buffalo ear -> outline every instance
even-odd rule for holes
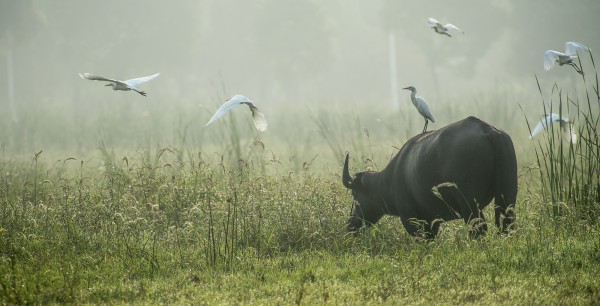
[[[345,187],[352,190],[359,189],[363,189],[364,184],[363,181],[364,176],[364,172],[360,172],[356,174],[356,177],[352,177],[349,172],[349,154],[347,154],[345,158],[344,166],[342,176],[342,180]]]
[[[360,172],[358,173],[357,173],[355,178],[352,183],[354,189],[363,190],[365,185],[364,182],[364,172]]]

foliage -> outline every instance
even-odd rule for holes
[[[221,163],[210,163],[199,154],[184,154],[177,148],[146,148],[131,156],[121,158],[105,143],[101,146],[102,166],[89,166],[83,161],[69,158],[49,164],[43,161],[43,152],[38,152],[28,161],[2,160],[0,183],[0,302],[10,304],[41,303],[253,303],[331,303],[342,304],[377,303],[492,303],[519,302],[599,303],[600,282],[596,276],[600,271],[600,231],[597,226],[566,211],[560,216],[550,215],[543,195],[538,193],[535,172],[522,174],[517,211],[519,229],[510,236],[499,235],[494,228],[481,240],[469,240],[467,227],[459,221],[443,225],[439,238],[429,244],[414,240],[406,234],[397,218],[384,218],[378,225],[356,237],[345,233],[345,224],[350,208],[350,196],[339,181],[339,174],[320,170],[285,171],[280,163],[257,163],[264,155],[252,155],[252,146],[241,146],[241,160],[224,158]]]
[[[577,94],[563,92],[557,85],[553,86],[551,100],[546,102],[542,100],[544,117],[554,112],[563,117],[569,117],[570,123],[563,132],[558,124],[549,126],[535,148],[544,200],[552,203],[552,215],[559,216],[563,214],[565,210],[571,210],[579,218],[593,222],[599,221],[600,211],[600,134],[599,130],[600,118],[600,98],[598,76],[596,72],[592,78],[591,89],[587,73],[580,76],[585,89],[584,97],[580,99]],[[592,64],[595,72],[596,68],[591,54]],[[576,137],[570,136],[574,132]],[[558,101],[554,102],[555,97]]]

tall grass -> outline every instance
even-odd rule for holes
[[[371,119],[369,124],[365,124],[358,111],[353,113],[346,110],[339,110],[335,112],[320,110],[316,112],[309,111],[310,118],[316,127],[316,131],[328,148],[337,164],[341,166],[346,152],[360,163],[354,165],[362,169],[381,170],[399,149],[403,136],[398,135],[410,135],[409,125],[397,119],[400,114],[383,108],[384,114]],[[371,133],[376,133],[378,137],[373,138]],[[385,143],[387,147],[382,147],[381,143]],[[373,145],[374,140],[380,145]],[[371,131],[368,126],[373,127]]]
[[[581,75],[581,81],[585,89],[584,95],[561,90],[556,84],[552,87],[550,101],[545,101],[542,97],[542,108],[544,117],[554,112],[569,118],[568,133],[574,132],[577,136],[577,142],[571,141],[570,137],[565,137],[558,124],[548,126],[545,133],[538,140],[535,147],[536,160],[540,173],[542,192],[547,201],[551,203],[551,215],[556,216],[563,216],[566,210],[573,212],[576,217],[584,220],[596,222],[600,220],[600,136],[599,132],[600,114],[600,106],[599,81],[593,57],[590,52],[593,74],[591,82],[588,78],[589,73]],[[538,89],[541,95],[542,89],[538,80]],[[527,124],[531,131],[528,119]],[[579,64],[581,68],[581,58]]]
[[[489,235],[478,241],[469,240],[468,228],[461,222],[446,222],[436,240],[429,243],[416,242],[406,232],[398,218],[387,217],[358,237],[346,233],[346,223],[352,202],[350,193],[341,184],[339,174],[344,151],[349,151],[354,158],[353,168],[381,169],[407,137],[421,130],[399,119],[397,113],[326,111],[295,117],[295,113],[278,122],[275,116],[269,117],[271,129],[258,137],[249,120],[240,110],[221,119],[212,129],[201,130],[194,120],[164,121],[162,126],[175,126],[176,145],[161,145],[149,138],[119,138],[121,129],[107,130],[90,150],[97,149],[96,159],[86,160],[71,154],[58,160],[50,158],[51,150],[34,150],[24,158],[2,153],[0,170],[0,304],[84,303],[259,304],[323,303],[344,304],[502,303],[507,301],[593,303],[599,300],[600,245],[597,226],[573,234],[568,227],[578,221],[563,213],[566,225],[548,226],[553,219],[537,207],[570,180],[582,186],[589,183],[594,172],[581,165],[596,153],[585,151],[593,145],[580,138],[590,138],[592,126],[576,125],[581,142],[572,148],[557,139],[550,148],[543,139],[536,147],[541,172],[553,173],[552,179],[544,177],[544,194],[532,176],[521,177],[520,184],[534,186],[531,194],[519,193],[519,227],[516,236]],[[562,143],[564,156],[573,156],[574,169],[567,160],[545,160],[559,154]],[[556,196],[556,206],[563,212],[574,201]],[[574,102],[563,103],[564,111],[573,116]],[[406,105],[406,117],[416,114],[411,104]],[[582,206],[584,192],[575,188],[580,194],[577,207]],[[294,128],[298,129],[298,138],[290,134]],[[147,135],[162,130],[149,128]],[[579,118],[595,118],[586,113]]]
[[[284,174],[264,176],[250,169],[239,171],[237,163],[210,164],[195,153],[189,162],[179,162],[177,149],[169,148],[144,148],[133,156],[119,157],[108,145],[103,165],[99,168],[71,158],[47,164],[40,153],[21,163],[3,159],[0,165],[0,195],[4,202],[0,210],[0,303],[13,304],[42,303],[172,303],[202,302],[223,303],[317,303],[325,301],[343,304],[378,302],[404,303],[435,302],[462,303],[466,302],[497,303],[532,295],[542,304],[562,296],[566,301],[597,302],[600,285],[595,277],[600,268],[599,243],[590,241],[598,232],[597,228],[574,234],[561,227],[548,226],[549,217],[526,205],[519,206],[519,234],[509,237],[490,235],[479,241],[468,240],[468,228],[461,222],[447,223],[436,240],[426,244],[411,239],[397,218],[385,218],[358,238],[345,232],[351,198],[335,173],[268,171]],[[251,148],[241,147],[245,156]],[[266,167],[283,167],[275,162]]]

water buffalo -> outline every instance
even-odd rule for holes
[[[508,227],[515,219],[514,207],[517,193],[517,163],[512,140],[508,134],[475,117],[469,117],[437,130],[418,135],[410,139],[384,169],[380,172],[368,171],[357,173],[353,179],[348,170],[349,154],[346,155],[342,178],[345,187],[351,189],[355,204],[348,223],[348,231],[357,232],[365,223],[369,226],[377,222],[384,215],[388,214],[400,217],[405,229],[412,235],[432,239],[436,236],[442,222],[462,218],[468,224],[473,225],[472,232],[476,237],[486,231],[487,227],[482,210],[495,197],[495,223],[502,232],[506,232]]]

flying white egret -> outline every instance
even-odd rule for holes
[[[268,124],[264,116],[258,109],[254,104],[254,102],[248,98],[242,95],[235,95],[224,103],[215,113],[206,125],[207,126],[222,116],[228,111],[236,106],[244,104],[249,106],[250,110],[252,113],[253,121],[254,125],[258,131],[264,132],[267,128]]]
[[[575,60],[578,58],[577,53],[579,51],[584,52],[588,52],[591,50],[586,46],[576,42],[565,42],[565,54],[554,50],[547,50],[544,54],[544,69],[547,71],[553,68],[555,63],[559,63],[559,66],[565,65],[569,65],[573,67],[578,73],[583,75],[583,71],[576,65]]]
[[[532,131],[529,138],[531,139],[546,128],[553,123],[558,122],[560,123],[560,126],[565,134],[570,140],[574,145],[577,140],[577,136],[571,128],[570,123],[568,118],[562,117],[555,113],[551,113],[539,122]]]
[[[448,32],[451,30],[456,30],[462,32],[464,35],[464,31],[463,31],[455,25],[448,23],[444,25],[440,23],[440,22],[433,18],[428,18],[427,22],[430,24],[436,33],[444,35],[451,37],[451,36]]]
[[[415,87],[413,86],[408,86],[410,87],[403,88],[403,89],[412,91],[411,92],[411,99],[413,104],[417,109],[420,114],[425,118],[425,125],[423,131],[424,134],[427,131],[428,121],[435,123],[435,121],[434,117],[429,108],[425,100],[420,96],[416,95],[417,91]]]
[[[107,78],[95,75],[88,73],[80,73],[79,75],[82,79],[102,81],[106,81],[111,83],[109,83],[104,86],[112,86],[113,90],[121,90],[126,91],[133,90],[146,97],[146,92],[139,90],[138,85],[149,81],[157,77],[161,73],[158,73],[148,76],[127,80],[123,81],[112,79]]]

